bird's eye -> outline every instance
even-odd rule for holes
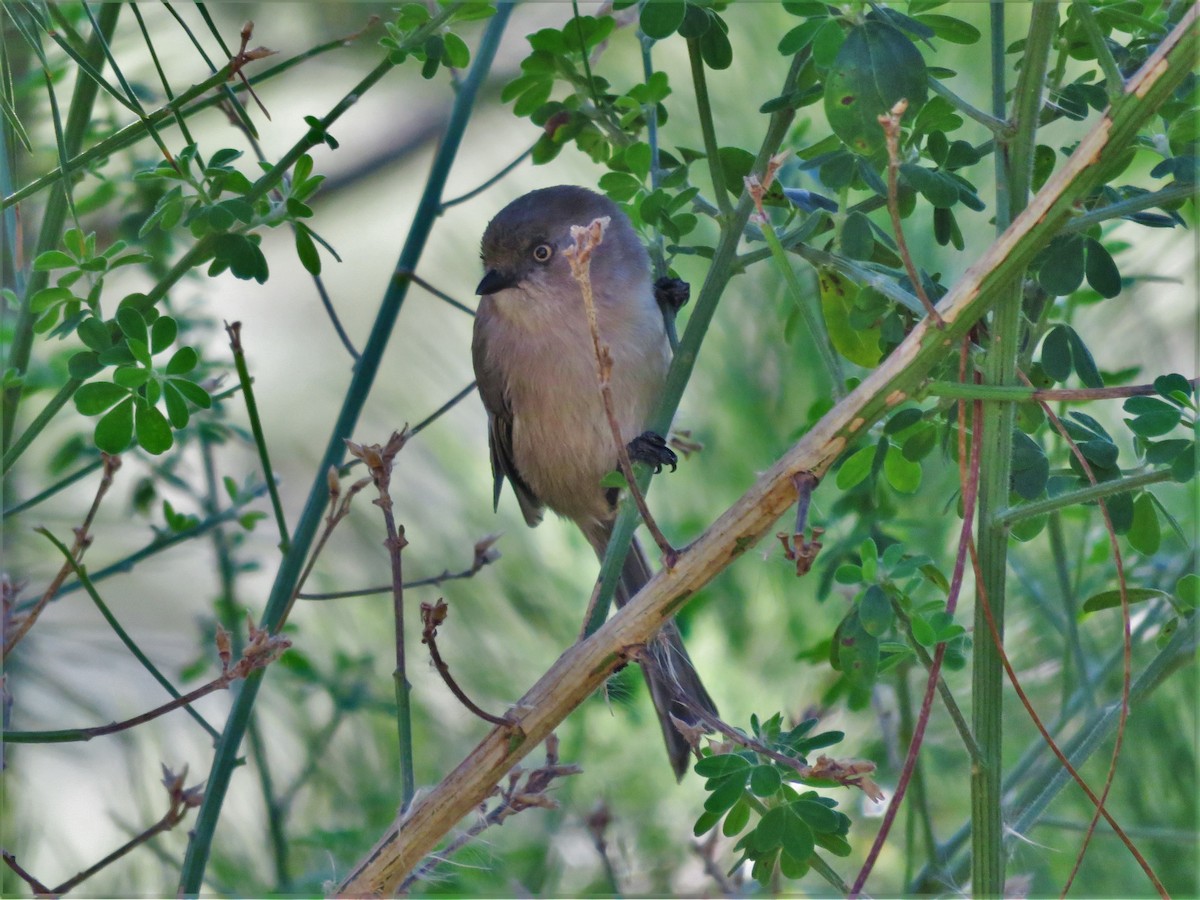
[[[552,256],[554,251],[551,245],[543,243],[536,246],[533,251],[533,257],[537,262],[544,263],[548,261]]]

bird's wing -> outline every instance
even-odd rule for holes
[[[481,326],[481,319],[477,318],[472,344],[472,352],[479,392],[489,418],[489,447],[494,480],[493,497],[494,508],[498,506],[499,499],[505,478],[510,481],[527,524],[532,527],[538,524],[543,516],[544,505],[518,472],[513,457],[513,439],[514,415],[506,389],[507,384],[504,373],[490,363],[487,351],[486,328]],[[478,316],[486,318],[487,312],[481,307]]]

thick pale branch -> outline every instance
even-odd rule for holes
[[[495,727],[448,776],[415,804],[408,815],[393,825],[336,890],[340,895],[388,895],[455,824],[479,805],[510,768],[547,737],[556,726],[703,586],[763,537],[797,497],[793,477],[803,472],[823,473],[848,445],[889,409],[902,402],[998,297],[998,293],[1069,220],[1074,202],[1091,189],[1102,175],[1100,164],[1120,151],[1189,71],[1197,43],[1194,7],[1137,74],[1127,82],[1125,95],[1098,120],[1069,159],[943,299],[937,309],[947,326],[941,331],[922,322],[880,366],[795,445],[681,555],[673,571],[660,571],[629,604],[589,637],[568,649],[507,715],[512,725]]]

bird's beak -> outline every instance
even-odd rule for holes
[[[483,295],[493,294],[499,291],[516,285],[517,280],[512,274],[496,269],[488,269],[476,289],[476,295]]]

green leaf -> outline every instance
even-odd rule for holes
[[[1180,578],[1176,584],[1174,593],[1180,607],[1185,610],[1195,609],[1200,601],[1200,576],[1195,573],[1188,573]]]
[[[1083,239],[1076,235],[1070,235],[1063,237],[1056,237],[1042,254],[1042,263],[1038,271],[1038,281],[1047,292],[1056,296],[1064,296],[1073,293],[1083,282],[1085,267]]]
[[[885,456],[883,469],[886,480],[897,492],[909,494],[915,493],[920,486],[922,475],[922,470],[919,463],[909,460],[894,446]]]
[[[730,809],[741,799],[745,786],[745,774],[734,774],[721,779],[704,802],[705,810],[716,815],[722,815]]]
[[[169,421],[174,429],[183,429],[188,423],[190,416],[186,401],[181,394],[171,383],[167,382],[163,386],[163,398]]]
[[[826,114],[832,129],[851,150],[867,157],[884,146],[884,133],[877,118],[887,113],[899,99],[906,98],[910,104],[904,118],[911,123],[924,104],[928,93],[926,67],[920,52],[909,38],[892,25],[882,21],[870,20],[850,29],[835,58],[827,79],[824,101]]]
[[[707,10],[692,3],[687,3],[683,21],[678,29],[679,35],[686,39],[694,39],[702,37],[711,27],[715,27],[713,20],[713,16],[709,14]]]
[[[837,487],[841,490],[848,490],[863,481],[870,474],[877,449],[874,444],[857,451],[845,460],[839,469],[836,480]]]
[[[94,431],[94,441],[97,448],[112,455],[123,452],[132,442],[134,429],[133,398],[126,394],[125,400],[116,406],[99,420]]]
[[[158,455],[169,449],[173,443],[171,426],[163,413],[154,406],[140,402],[135,407],[135,428],[138,444],[149,453]]]
[[[740,773],[745,777],[751,767],[751,763],[745,758],[736,754],[720,754],[700,759],[692,768],[695,773],[706,778],[718,778]]]
[[[712,14],[713,23],[699,39],[699,46],[702,59],[711,68],[715,70],[723,70],[730,67],[733,58],[732,47],[726,34],[724,24],[717,15]]]
[[[75,259],[62,251],[50,250],[40,254],[34,259],[33,266],[34,271],[47,271],[59,268],[74,267],[78,264]]]
[[[761,797],[767,797],[777,793],[782,783],[781,775],[773,765],[757,765],[750,771],[749,788],[754,795]]]
[[[103,365],[99,362],[99,355],[93,351],[82,351],[72,355],[68,361],[68,372],[71,377],[80,381],[85,381],[93,376],[103,369]]]
[[[779,855],[779,868],[782,875],[787,878],[793,880],[798,880],[806,875],[811,867],[808,860],[800,861],[791,856],[792,855],[785,851]]]
[[[466,68],[470,62],[470,51],[465,42],[457,35],[451,32],[446,32],[443,36],[443,60],[449,67],[460,69]]]
[[[170,378],[167,383],[171,385],[182,394],[185,398],[198,407],[204,409],[210,408],[212,404],[212,398],[204,388],[193,382],[180,378]]]
[[[1044,372],[1056,382],[1065,382],[1069,376],[1072,369],[1069,332],[1068,326],[1058,325],[1051,329],[1046,335],[1042,344],[1040,361]]]
[[[869,260],[873,256],[875,243],[869,219],[862,212],[854,211],[849,214],[843,222],[840,237],[841,248],[845,256],[857,260]]]
[[[864,630],[873,637],[878,637],[885,633],[892,625],[894,613],[890,600],[883,588],[876,584],[868,586],[858,605],[859,611],[859,619]]]
[[[1074,329],[1068,327],[1068,334],[1071,346],[1072,357],[1075,370],[1081,381],[1087,388],[1104,388],[1104,383],[1090,351]]]
[[[128,306],[124,306],[118,309],[116,320],[120,329],[128,339],[139,341],[144,345],[149,343],[148,331],[144,317],[138,310]]]
[[[646,36],[656,40],[662,40],[674,34],[684,20],[687,4],[681,0],[655,0],[642,6],[639,17],[639,24],[642,31]]]
[[[937,14],[924,14],[915,16],[916,20],[931,28],[936,36],[951,43],[966,45],[976,43],[981,37],[979,30],[965,21],[949,16]]]
[[[879,660],[878,641],[863,626],[856,607],[843,620],[835,636],[835,645],[839,667],[849,681],[858,687],[869,688],[874,684]]]
[[[1158,552],[1161,541],[1161,530],[1157,510],[1152,497],[1148,492],[1143,492],[1134,500],[1133,519],[1126,537],[1132,547],[1140,553],[1149,557],[1153,556]]]
[[[840,829],[841,825],[839,814],[824,804],[813,800],[801,799],[790,804],[791,810],[807,823],[814,832],[823,833],[835,833]]]
[[[150,349],[152,354],[157,354],[163,352],[174,342],[178,332],[178,327],[174,319],[169,316],[161,316],[153,322],[150,332]]]
[[[93,382],[82,386],[76,391],[73,398],[77,411],[88,416],[100,414],[129,396],[129,392],[123,388],[110,382]]]
[[[165,371],[168,375],[176,376],[181,375],[193,370],[198,364],[198,355],[194,348],[187,346],[178,349],[167,363]]]
[[[321,274],[322,264],[318,251],[309,229],[297,222],[294,238],[297,255],[303,267],[312,275],[316,276]]]
[[[129,390],[139,388],[151,378],[151,371],[139,366],[120,366],[113,372],[113,382],[122,388]]]
[[[1192,385],[1184,376],[1177,373],[1158,376],[1153,382],[1156,392],[1162,396],[1171,399],[1177,394],[1186,399],[1191,397],[1193,392]]]
[[[1032,500],[1041,496],[1046,487],[1050,472],[1049,461],[1040,445],[1018,429],[1014,429],[1012,441],[1011,487],[1024,500]]]
[[[92,350],[99,352],[109,349],[112,345],[112,339],[107,325],[97,318],[89,316],[79,323],[76,332],[81,341]]]
[[[823,268],[818,270],[821,309],[833,348],[849,361],[865,368],[873,368],[878,364],[883,354],[880,344],[881,324],[874,324],[869,327],[863,327],[851,319],[860,293],[858,285],[831,269]]]
[[[1119,608],[1121,604],[1121,594],[1118,588],[1097,593],[1088,598],[1082,605],[1082,613],[1086,614],[1109,608]],[[1163,591],[1155,589],[1130,587],[1126,590],[1127,600],[1130,605],[1154,599],[1170,600],[1170,595]]]
[[[782,847],[785,853],[789,855],[799,862],[806,862],[812,854],[815,846],[813,831],[806,822],[795,813],[790,806],[786,808],[788,813],[784,818],[784,826],[782,834]]]
[[[721,819],[721,815],[712,813],[706,811],[699,816],[693,828],[693,832],[694,836],[699,837],[706,833],[716,826]]]
[[[914,614],[910,621],[910,626],[913,638],[917,642],[926,647],[933,647],[937,642],[937,633],[930,623],[922,616],[918,614]]]
[[[765,854],[781,846],[787,822],[787,807],[777,806],[767,810],[760,820],[758,825],[747,837],[747,847],[752,849],[758,854]]]
[[[744,178],[751,173],[754,162],[754,155],[741,147],[723,147],[718,150],[718,157],[727,190],[735,197],[740,197],[744,187]]]
[[[1170,433],[1180,422],[1182,417],[1180,408],[1156,397],[1132,397],[1125,401],[1123,407],[1124,411],[1136,417],[1132,419],[1126,419],[1125,422],[1134,433],[1143,437],[1155,437]]]
[[[1088,284],[1104,298],[1115,298],[1122,290],[1120,273],[1112,257],[1104,246],[1093,238],[1085,238],[1086,260],[1085,272]]]
[[[731,808],[725,817],[722,827],[722,833],[727,837],[732,837],[741,832],[749,822],[751,810],[750,806],[743,798]]]

